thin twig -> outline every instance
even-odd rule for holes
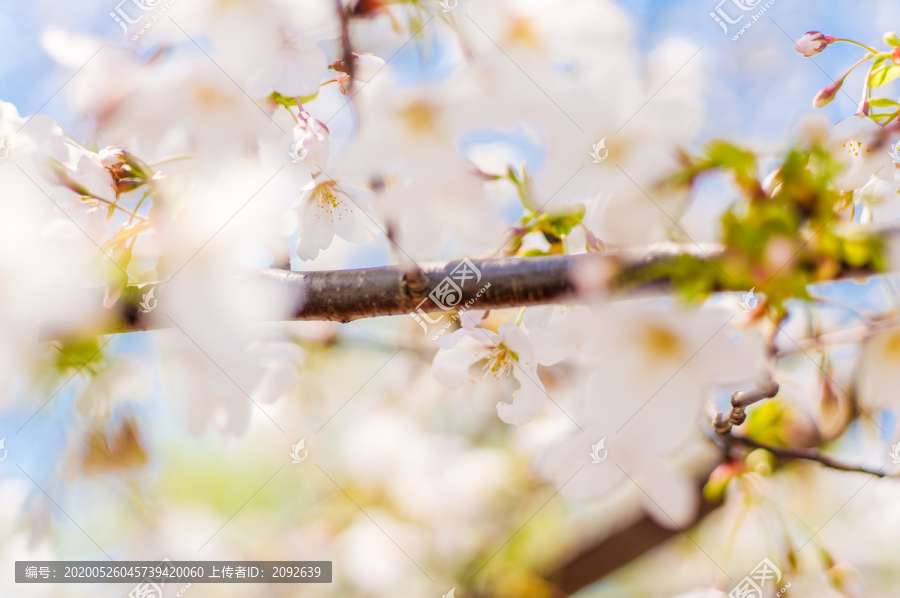
[[[757,449],[765,449],[778,458],[807,460],[817,462],[829,468],[841,471],[863,473],[881,478],[887,476],[886,472],[867,468],[863,466],[845,464],[825,455],[814,449],[808,449],[788,447],[775,447],[761,443],[746,437],[733,435],[728,438],[730,446],[742,446]]]
[[[721,413],[717,415],[713,425],[716,432],[720,435],[729,434],[733,426],[741,425],[746,419],[745,411],[748,406],[765,399],[772,398],[778,393],[779,385],[771,379],[762,385],[749,391],[736,391],[731,398],[731,410],[727,413]]]
[[[355,62],[350,38],[349,23],[350,18],[348,12],[343,5],[342,0],[335,0],[336,7],[340,21],[341,31],[342,66],[347,76],[347,85],[346,94],[348,98],[352,98],[355,79],[356,66]]]

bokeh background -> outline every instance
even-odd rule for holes
[[[21,382],[15,399],[0,414],[0,432],[10,456],[0,467],[0,593],[4,596],[126,596],[130,585],[14,585],[12,561],[28,559],[205,560],[224,559],[333,560],[336,582],[328,586],[191,586],[188,596],[440,596],[486,577],[497,596],[550,596],[542,576],[640,510],[629,491],[587,505],[566,500],[534,475],[529,464],[546,440],[567,424],[561,414],[522,430],[499,422],[490,397],[450,392],[430,378],[430,356],[414,344],[415,328],[407,317],[395,317],[346,324],[296,323],[282,326],[304,352],[296,386],[276,404],[251,409],[247,433],[236,437],[189,433],[179,396],[160,374],[176,359],[159,339],[176,331],[115,334],[105,345],[82,348],[87,357],[100,349],[105,366],[92,377],[49,372],[37,388]],[[875,44],[890,23],[900,23],[900,4],[887,0],[775,1],[761,21],[734,42],[708,17],[716,2],[689,0],[631,0],[618,2],[631,18],[630,38],[641,53],[651,53],[672,38],[700,51],[691,67],[701,73],[705,117],[697,143],[722,136],[773,157],[795,137],[802,119],[814,112],[810,98],[852,64],[854,56],[845,46],[809,59],[794,52],[791,41],[810,29]],[[853,475],[817,471],[773,483],[765,491],[780,508],[747,525],[761,529],[787,517],[788,525],[823,531],[816,541],[865,567],[873,595],[890,596],[900,574],[884,563],[896,558],[900,492],[892,485],[879,485],[846,502],[866,481]],[[74,72],[51,59],[41,42],[41,32],[56,26],[120,45],[120,31],[107,15],[115,3],[103,0],[17,2],[0,0],[0,96],[26,115],[38,112],[53,117],[76,139],[91,139],[93,127],[69,110],[64,85]],[[680,535],[609,578],[581,590],[580,597],[669,596],[710,585],[721,573],[712,560],[730,559],[730,573],[750,570],[776,534],[746,534],[724,554],[737,513],[718,513],[688,537]],[[698,241],[715,240],[714,217],[736,194],[726,183],[705,183],[684,219],[689,234]],[[361,248],[338,241],[315,268],[360,267],[390,263],[390,252],[384,239]],[[446,68],[439,51],[427,55],[409,44],[387,67],[411,79],[440,76]],[[822,290],[876,311],[889,308],[890,298],[875,284]],[[838,596],[819,574],[795,582],[789,595]],[[858,98],[849,91],[822,112],[832,123],[854,112]],[[514,135],[503,139],[526,159],[540,164],[539,152]],[[302,464],[291,464],[289,448],[303,438],[310,455]],[[563,407],[574,400],[550,378],[547,388]],[[83,396],[92,393],[105,398],[86,410]],[[859,89],[862,73],[854,73],[845,88]],[[849,446],[848,457],[866,455],[866,447]],[[117,439],[115,452],[104,448],[109,437]]]

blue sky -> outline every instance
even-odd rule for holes
[[[733,17],[745,16],[726,36],[710,16],[723,0],[617,0],[617,4],[630,14],[633,43],[646,54],[669,38],[680,38],[699,50],[692,62],[704,72],[705,85],[701,92],[706,112],[701,133],[688,150],[695,150],[709,139],[723,136],[774,158],[794,137],[801,117],[819,112],[834,122],[855,113],[863,73],[862,69],[848,78],[845,89],[831,106],[817,112],[810,103],[816,92],[842,74],[861,55],[858,48],[845,44],[834,45],[815,58],[804,58],[793,50],[792,41],[808,29],[879,45],[886,23],[900,23],[900,4],[893,0],[742,0],[768,5],[763,16],[736,41],[731,36],[738,26],[751,20],[754,11],[743,13],[729,0],[725,0],[721,9]],[[13,102],[24,116],[39,110],[61,122],[77,140],[92,142],[89,123],[78,122],[66,109],[65,88],[59,90],[73,74],[71,70],[56,65],[42,50],[38,38],[42,27],[60,27],[100,37],[109,45],[125,43],[118,28],[108,15],[118,2],[111,0],[80,0],[77,4],[51,0],[36,0],[26,3],[9,0],[0,0],[0,99]],[[702,241],[714,235],[707,212],[732,199],[717,185],[703,189],[684,221],[690,233]],[[416,53],[410,44],[390,65],[394,69],[417,70]],[[361,265],[382,264],[386,256],[368,249]],[[535,150],[523,147],[525,154]]]
[[[848,46],[835,46],[815,59],[806,59],[793,52],[790,40],[811,29],[875,43],[880,40],[885,23],[900,23],[900,4],[889,0],[775,0],[761,20],[736,41],[725,35],[707,13],[713,11],[720,0],[630,0],[617,3],[631,15],[635,45],[648,52],[664,38],[679,37],[703,48],[696,60],[702,60],[709,80],[704,95],[709,115],[705,137],[725,136],[760,145],[784,140],[801,115],[812,112],[810,101],[815,92],[841,73],[859,55]],[[30,114],[40,108],[73,73],[56,66],[40,47],[38,36],[41,26],[60,26],[106,38],[109,43],[121,43],[119,32],[107,13],[116,6],[111,0],[82,0],[77,3],[43,0],[24,3],[13,0],[0,0],[0,98],[16,104],[22,114]],[[41,109],[76,132],[80,130],[65,111],[64,92],[60,93]],[[829,114],[835,120],[853,112],[857,92],[841,97]],[[722,9],[734,15],[739,13],[728,0]],[[846,87],[855,91],[857,79],[850,79]]]

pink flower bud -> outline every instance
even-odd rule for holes
[[[820,90],[815,97],[813,101],[813,106],[816,108],[822,108],[828,104],[833,100],[837,93],[843,85],[844,80],[843,78],[836,81],[830,85]]]
[[[384,60],[372,54],[365,53],[357,54],[353,53],[354,80],[361,82],[366,83],[376,74],[381,71],[385,64]],[[339,73],[337,79],[342,93],[347,96],[347,89],[349,85],[348,69],[343,60],[338,60],[329,67]]]
[[[313,118],[306,111],[300,110],[298,117],[298,121],[293,130],[294,143],[291,152],[291,156],[295,162],[303,160],[312,172],[320,171],[328,165],[330,144],[329,139],[330,132],[325,124]]]
[[[817,31],[811,31],[806,33],[794,43],[794,49],[806,57],[810,57],[820,53],[829,45],[835,41],[835,37],[825,35]]]
[[[106,168],[111,169],[117,169],[124,165],[126,158],[126,153],[120,148],[112,147],[108,147],[98,152],[101,164]]]

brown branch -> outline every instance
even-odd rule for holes
[[[665,272],[676,270],[674,265],[688,255],[698,260],[714,260],[720,257],[721,249],[715,246],[698,247],[673,244],[660,244],[647,251],[621,250],[592,254],[471,260],[483,276],[477,284],[471,279],[462,287],[462,298],[454,305],[463,305],[474,298],[473,309],[485,310],[548,304],[571,304],[593,295],[616,294],[663,295],[672,292],[672,285]],[[270,269],[258,273],[262,278],[288,290],[295,303],[289,319],[347,322],[361,318],[408,314],[420,309],[426,313],[447,313],[428,296],[461,262],[426,264],[411,278],[408,266],[391,266],[354,270],[299,272]],[[165,312],[165,281],[127,287],[101,332],[147,330],[165,325],[166,318],[147,318],[139,306],[144,293],[154,286],[161,310]],[[871,275],[874,271],[850,268],[839,271],[835,278],[852,278]],[[55,331],[44,330],[42,338],[56,338]],[[491,286],[476,297],[477,293],[489,282]],[[103,294],[101,290],[96,301],[100,304]],[[726,290],[712,287],[711,292]]]
[[[347,74],[347,85],[346,94],[349,99],[353,97],[353,89],[355,82],[356,64],[353,53],[350,36],[350,16],[347,9],[343,5],[342,0],[335,0],[336,8],[341,28],[341,50],[342,54],[341,63],[345,73]]]
[[[604,537],[596,544],[587,548],[560,565],[547,579],[566,596],[570,595],[612,573],[680,534],[686,533],[716,511],[722,504],[721,500],[710,501],[702,497],[702,486],[707,476],[700,479],[697,491],[701,496],[701,502],[697,512],[691,523],[682,530],[662,526],[651,517],[646,515]]]
[[[813,461],[835,470],[850,472],[863,473],[876,476],[880,478],[888,475],[885,471],[874,470],[861,466],[842,463],[814,449],[810,449],[787,447],[776,447],[764,444],[743,436],[729,436],[726,441],[730,447],[735,446],[740,446],[758,449],[763,449],[768,451],[778,458],[796,460],[794,459]]]
[[[714,429],[718,434],[723,435],[727,434],[731,431],[732,427],[741,425],[746,419],[746,415],[745,411],[748,406],[765,399],[772,398],[778,394],[779,386],[775,381],[770,379],[765,384],[752,390],[746,391],[737,391],[732,394],[731,401],[732,408],[729,413],[722,413],[718,414],[713,424]]]

